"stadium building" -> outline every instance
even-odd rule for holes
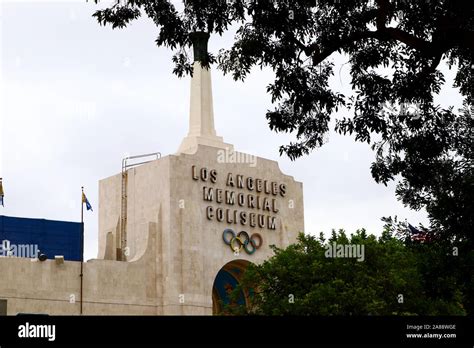
[[[193,37],[194,47],[194,72],[191,82],[189,131],[176,153],[162,157],[159,153],[123,159],[122,172],[99,181],[99,254],[97,259],[81,262],[82,224],[42,220],[0,217],[0,242],[7,239],[9,245],[36,245],[32,257],[19,257],[10,253],[0,256],[0,314],[36,313],[58,315],[206,315],[218,313],[250,263],[258,264],[273,255],[270,245],[283,248],[296,241],[298,233],[304,231],[303,185],[281,172],[277,162],[247,154],[239,153],[216,134],[214,123],[211,76],[210,70],[201,66],[203,54],[207,48],[208,34],[196,32]],[[243,295],[241,303],[248,299]]]

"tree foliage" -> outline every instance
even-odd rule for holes
[[[144,15],[150,18],[158,28],[158,35],[155,41],[157,45],[167,47],[174,51],[172,59],[175,64],[174,73],[181,77],[186,74],[192,73],[192,60],[189,53],[189,49],[192,43],[189,37],[190,33],[200,31],[222,35],[232,23],[244,21],[245,13],[244,2],[240,1],[233,2],[223,1],[183,1],[183,7],[180,12],[172,1],[164,0],[118,0],[110,7],[96,11],[93,15],[100,25],[109,25],[113,28],[124,28],[132,21]],[[208,57],[205,65],[216,63],[216,57],[208,51]],[[101,0],[93,0],[97,5]]]
[[[361,230],[349,237],[341,229],[327,240],[301,234],[297,243],[283,249],[274,248],[275,255],[260,265],[250,265],[234,295],[242,292],[253,293],[248,307],[231,305],[227,306],[225,314],[278,315],[466,315],[464,305],[468,300],[454,272],[448,268],[457,265],[457,259],[452,254],[448,257],[442,248],[420,243],[410,245],[395,237],[387,229],[379,239]],[[327,257],[327,251],[335,243],[339,245],[363,245],[365,256],[363,262],[353,258],[341,258]],[[471,252],[471,267],[473,257]]]
[[[345,110],[346,115],[335,122],[335,130],[343,134],[354,135],[356,140],[371,144],[376,156],[370,170],[376,182],[385,184],[400,177],[396,192],[403,203],[414,209],[427,208],[433,230],[443,231],[446,239],[455,238],[469,240],[474,245],[472,237],[474,202],[473,142],[474,109],[474,2],[463,0],[308,0],[304,1],[214,0],[185,0],[180,11],[168,0],[123,0],[94,14],[100,24],[120,29],[144,14],[151,18],[159,29],[156,44],[174,49],[174,73],[180,76],[193,71],[188,51],[190,44],[189,33],[195,31],[221,34],[233,25],[238,27],[233,46],[214,55],[210,53],[204,64],[218,63],[219,69],[243,81],[255,66],[272,68],[276,80],[267,87],[276,108],[266,113],[270,128],[277,132],[292,132],[297,140],[281,147],[279,151],[295,159],[323,145],[330,122],[337,110]],[[439,65],[443,61],[456,71],[455,84],[464,99],[464,109],[442,108],[433,102],[445,81]],[[345,95],[331,88],[328,82],[335,70],[330,56],[342,52],[350,64],[351,84],[354,95]]]

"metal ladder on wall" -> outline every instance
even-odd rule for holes
[[[156,152],[154,153],[146,154],[126,157],[122,160],[121,183],[121,203],[120,226],[120,244],[117,249],[117,260],[122,261],[126,261],[129,254],[127,247],[127,215],[128,207],[127,203],[128,181],[128,170],[134,167],[147,163],[151,162],[162,157],[160,152]],[[152,156],[156,156],[156,158],[152,160],[144,161],[136,163],[128,163],[131,161]]]

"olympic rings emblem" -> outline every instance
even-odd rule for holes
[[[243,249],[250,255],[254,253],[258,249],[263,245],[263,239],[259,233],[255,233],[250,236],[246,231],[241,231],[237,234],[231,229],[229,228],[224,230],[222,237],[225,244],[230,246],[231,250],[234,252],[239,252]]]

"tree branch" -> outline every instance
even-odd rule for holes
[[[389,11],[389,7],[390,5],[389,0],[377,0],[378,10],[377,9],[376,24],[377,28],[379,31],[385,29],[387,18]]]
[[[317,45],[312,45],[311,49],[313,53],[312,56],[313,64],[315,65],[319,64],[333,53],[338,50],[351,43],[358,40],[369,38],[380,38],[380,33],[377,31],[364,31],[362,32],[356,32],[350,35],[346,38],[341,40],[335,44],[322,50],[321,51]]]
[[[428,41],[411,34],[399,28],[391,27],[386,26],[391,5],[389,0],[375,0],[379,8],[366,12],[367,22],[375,18],[377,30],[356,32],[340,40],[325,48],[321,48],[316,44],[307,46],[295,39],[298,45],[307,55],[312,57],[313,65],[319,64],[333,53],[343,48],[347,45],[355,41],[370,38],[375,38],[382,41],[394,40],[402,43],[418,51],[425,56],[434,59],[428,71],[433,72],[439,64],[443,53],[449,49],[457,45],[471,48],[474,52],[474,32],[470,31],[460,30],[457,26],[449,27],[444,25],[437,30],[444,33],[443,39],[435,39]]]
[[[391,39],[399,41],[428,55],[432,55],[432,46],[433,46],[432,42],[427,41],[419,38],[404,31],[398,28],[386,27],[380,30],[378,30],[382,35],[385,34]]]

